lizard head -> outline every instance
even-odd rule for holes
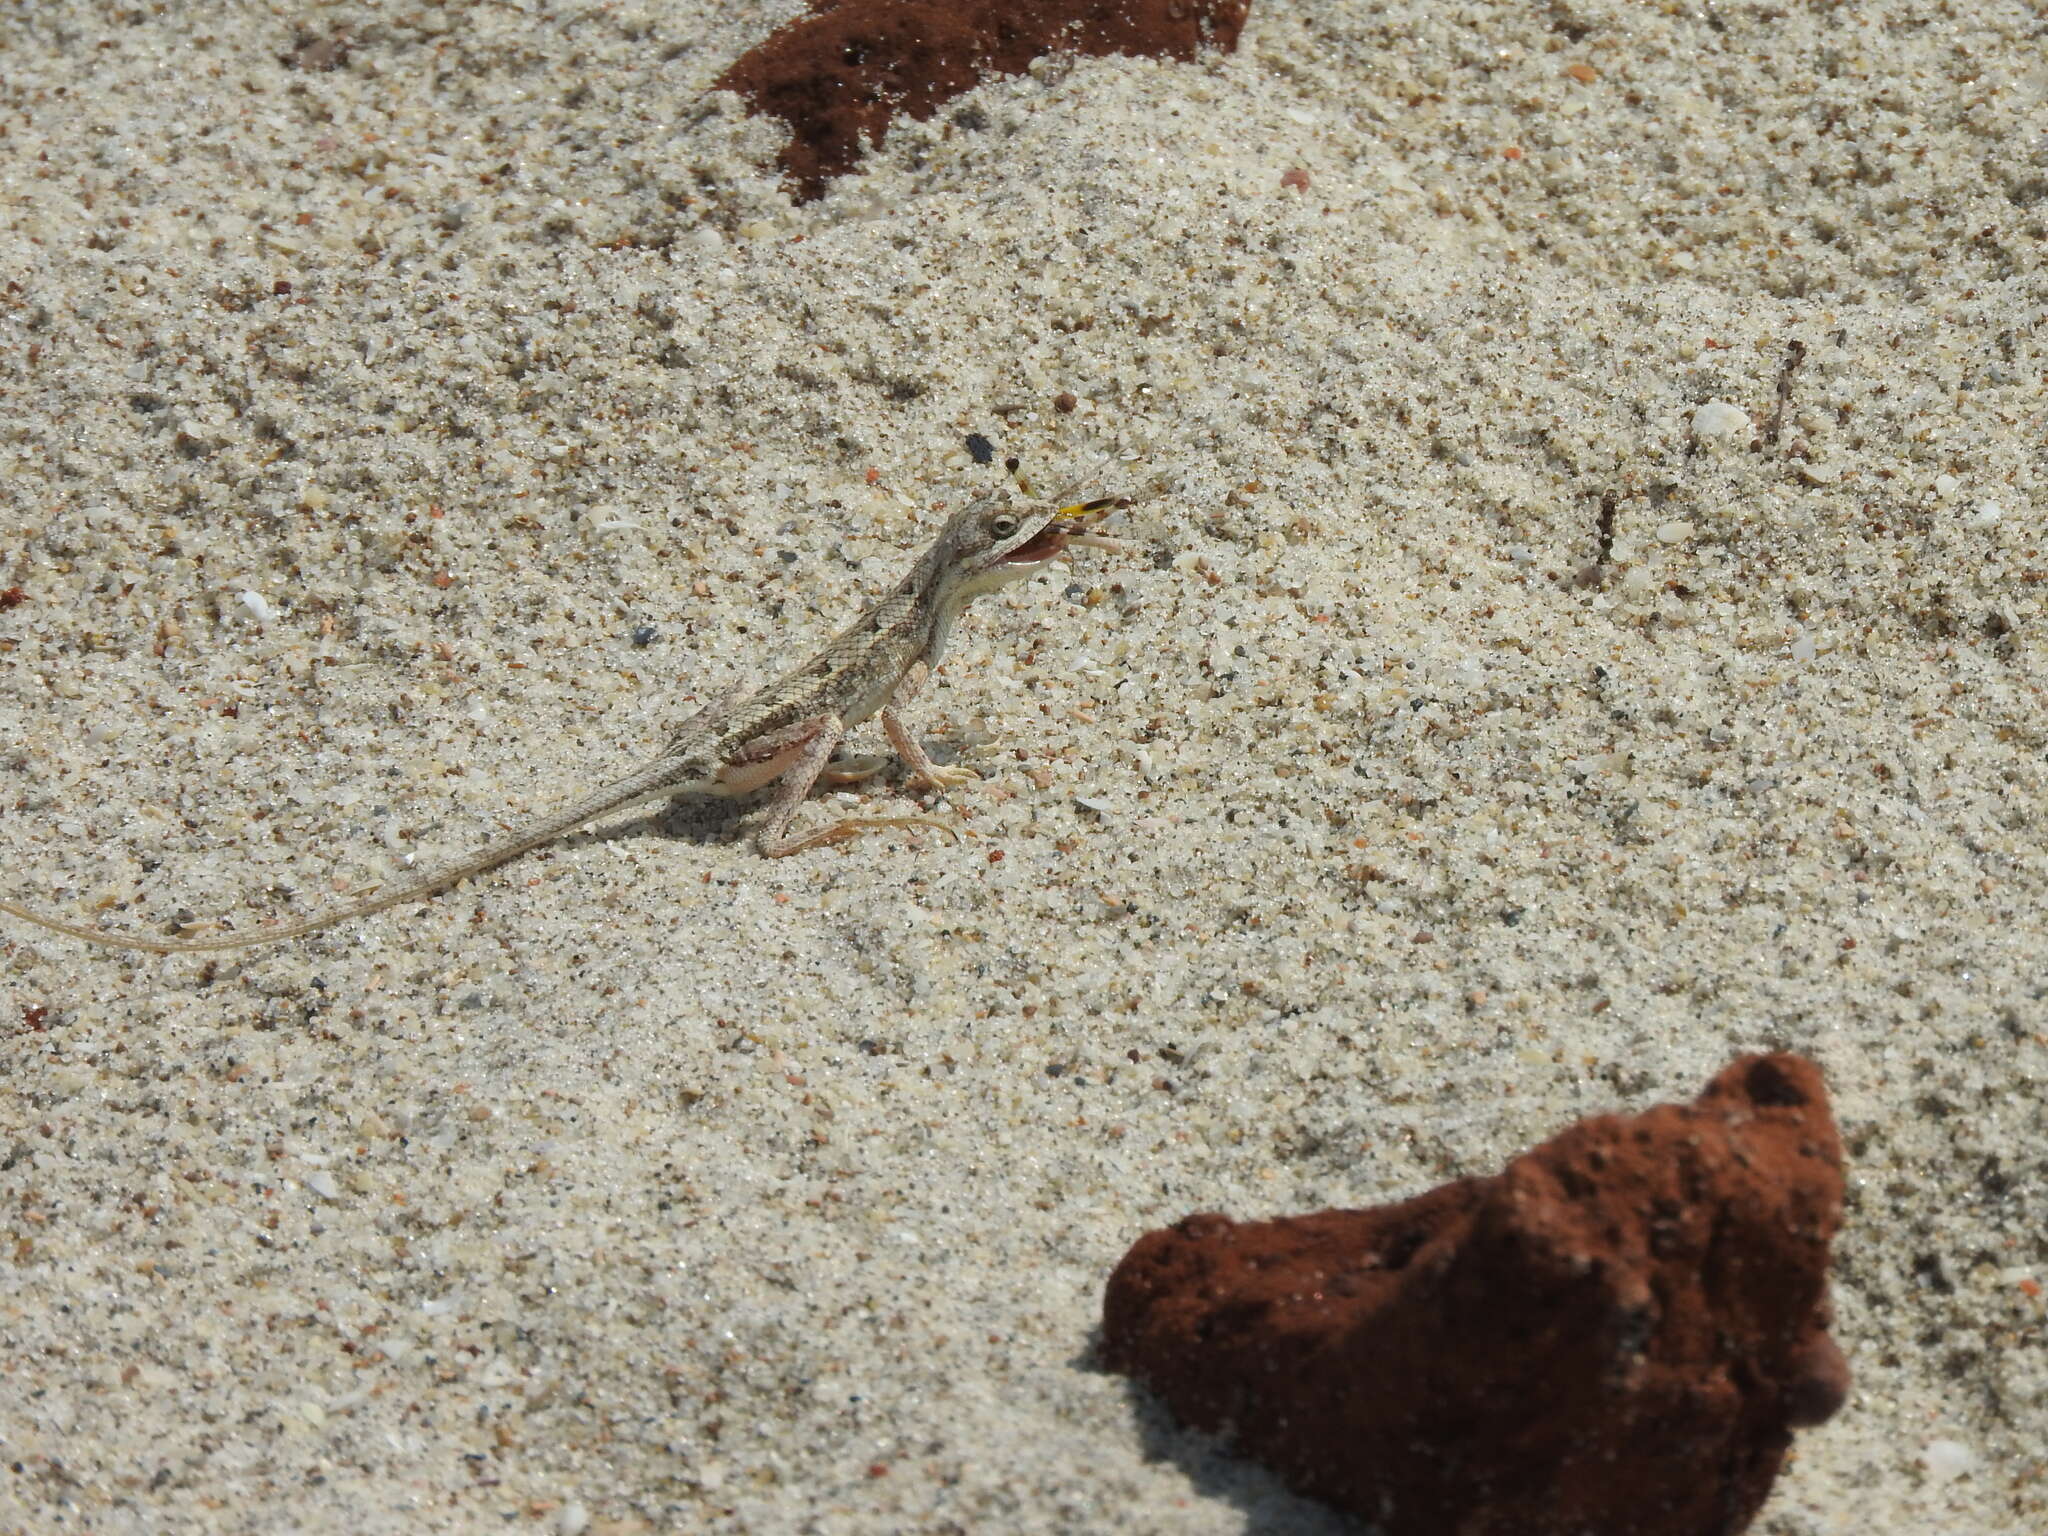
[[[1110,512],[1129,503],[1114,497],[1067,505],[1020,508],[1000,504],[970,506],[954,516],[942,536],[957,595],[962,600],[1005,586],[1039,571],[1073,544],[1115,550],[1121,547],[1093,532],[1093,526]]]

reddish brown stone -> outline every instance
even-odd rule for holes
[[[1727,1536],[1744,1528],[1766,1498],[1795,1426],[1821,1422],[1844,1401],[1848,1368],[1827,1333],[1826,1265],[1842,1202],[1840,1148],[1818,1068],[1795,1055],[1745,1056],[1723,1071],[1694,1104],[1587,1120],[1518,1158],[1496,1177],[1458,1181],[1396,1205],[1243,1224],[1206,1214],[1140,1238],[1111,1276],[1105,1300],[1104,1359],[1152,1387],[1187,1424],[1228,1436],[1296,1488],[1372,1520],[1389,1536]]]
[[[827,181],[853,167],[867,145],[879,145],[898,112],[920,121],[993,74],[1019,74],[1037,57],[1057,50],[1093,56],[1117,54],[1190,60],[1202,45],[1234,50],[1251,0],[840,0],[813,0],[812,13],[783,27],[728,68],[714,84],[746,97],[756,112],[781,117],[794,135],[779,159],[804,201],[820,195]]]

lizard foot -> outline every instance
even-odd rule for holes
[[[858,755],[831,759],[819,773],[818,782],[830,787],[838,787],[862,782],[878,773],[887,765],[888,758],[878,755]]]
[[[784,856],[817,847],[847,841],[870,829],[921,827],[943,832],[957,842],[960,838],[957,830],[948,824],[931,818],[911,816],[907,817],[863,818],[846,819],[772,849],[773,856]]]
[[[977,771],[964,765],[950,765],[944,766],[934,764],[917,775],[914,785],[919,785],[940,792],[981,778]]]

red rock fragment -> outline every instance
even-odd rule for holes
[[[728,68],[714,84],[746,97],[756,112],[781,117],[794,137],[778,158],[804,201],[819,196],[829,180],[853,167],[866,145],[878,146],[898,112],[920,121],[992,75],[1021,73],[1037,57],[1057,50],[1093,56],[1117,54],[1191,60],[1202,45],[1234,50],[1251,0],[978,0],[813,0],[812,13],[783,27]]]
[[[1401,1204],[1243,1224],[1204,1214],[1139,1239],[1111,1276],[1105,1299],[1103,1358],[1156,1391],[1185,1423],[1230,1437],[1296,1488],[1371,1520],[1387,1536],[1732,1536],[1763,1505],[1795,1427],[1824,1421],[1846,1397],[1848,1368],[1827,1333],[1826,1265],[1842,1202],[1840,1148],[1818,1068],[1798,1056],[1774,1055],[1738,1059],[1693,1104],[1586,1120],[1515,1160],[1497,1176],[1456,1181]]]

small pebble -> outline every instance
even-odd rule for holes
[[[651,644],[657,637],[658,630],[652,625],[640,625],[633,630],[631,636],[631,644],[637,648],[643,648]]]
[[[1935,1438],[1924,1447],[1920,1458],[1930,1480],[1938,1484],[1949,1482],[1971,1470],[1976,1460],[1974,1452],[1964,1443],[1950,1438]]]
[[[1711,401],[1698,408],[1692,418],[1691,428],[1695,438],[1708,439],[1745,434],[1751,430],[1750,417],[1732,404],[1720,401]]]
[[[238,594],[238,600],[259,623],[267,625],[275,621],[277,614],[271,604],[259,593],[251,589],[246,589]]]

